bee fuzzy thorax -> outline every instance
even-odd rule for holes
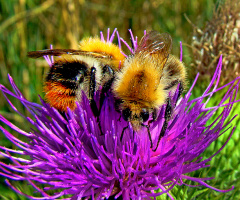
[[[137,58],[130,58],[124,62],[124,67],[116,76],[116,80],[114,84],[114,91],[115,95],[122,99],[130,101],[134,100],[144,107],[150,107],[148,108],[157,107],[165,102],[164,101],[166,98],[166,92],[162,89],[165,89],[163,85],[159,84],[161,73],[157,70],[152,62],[146,62],[146,60],[140,60]]]

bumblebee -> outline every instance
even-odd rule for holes
[[[57,109],[61,112],[66,112],[68,107],[73,111],[76,107],[76,101],[81,101],[82,90],[86,93],[90,101],[93,111],[97,116],[97,109],[96,104],[93,99],[95,91],[101,86],[103,92],[108,90],[111,86],[115,76],[115,71],[120,69],[125,58],[119,47],[109,42],[102,41],[98,38],[88,38],[80,42],[80,46],[79,50],[69,49],[51,49],[28,52],[28,56],[32,58],[36,58],[47,55],[58,56],[52,65],[45,79],[44,87],[45,99],[51,106]]]
[[[185,87],[186,79],[186,70],[184,64],[174,56],[170,54],[172,43],[172,39],[170,35],[166,33],[161,34],[155,31],[151,31],[142,37],[141,41],[134,54],[135,55],[130,56],[124,61],[123,66],[116,74],[115,80],[113,86],[113,92],[116,98],[120,100],[119,109],[121,110],[124,120],[129,121],[135,131],[139,131],[141,127],[147,127],[149,136],[151,142],[151,146],[153,149],[153,145],[149,128],[149,124],[156,119],[157,111],[162,105],[166,104],[165,115],[165,120],[159,136],[157,144],[154,150],[155,152],[162,137],[163,137],[168,125],[171,116],[172,108],[170,96],[174,94],[179,84],[179,96]],[[151,114],[153,120],[149,120]],[[148,125],[143,124],[148,121]]]

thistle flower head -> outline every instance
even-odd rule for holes
[[[88,98],[83,94],[82,102],[77,102],[77,107],[73,112],[69,109],[64,117],[58,111],[41,100],[41,105],[27,101],[21,93],[9,75],[9,80],[15,92],[10,91],[1,85],[0,89],[15,112],[21,115],[8,98],[8,94],[18,99],[32,115],[32,118],[21,116],[34,127],[31,132],[26,132],[17,127],[2,116],[0,120],[12,129],[27,138],[28,142],[21,141],[3,127],[0,128],[7,138],[20,149],[15,150],[0,146],[0,154],[13,162],[9,165],[0,162],[0,174],[7,178],[6,183],[18,193],[26,196],[31,199],[79,199],[84,198],[101,199],[113,196],[117,199],[120,195],[124,199],[150,199],[165,193],[172,199],[174,199],[169,192],[175,185],[182,185],[187,180],[191,180],[200,185],[222,192],[226,192],[234,189],[221,190],[210,186],[205,181],[213,178],[201,178],[191,177],[186,174],[209,166],[208,163],[226,144],[206,160],[199,157],[205,149],[229,128],[230,121],[226,123],[227,118],[236,100],[240,78],[236,79],[224,86],[218,88],[220,77],[222,61],[221,56],[213,77],[209,85],[200,97],[190,100],[191,94],[197,80],[197,77],[186,95],[177,101],[178,91],[173,95],[171,101],[175,106],[165,134],[162,138],[156,152],[152,151],[147,131],[144,127],[140,132],[135,134],[130,124],[121,118],[121,113],[115,110],[114,98],[110,92],[106,95],[98,120],[93,114]],[[161,128],[163,126],[165,105],[159,109],[157,120],[152,123],[150,128],[153,144],[156,146]],[[25,180],[39,193],[40,197],[28,195],[14,187],[10,180],[20,181]],[[206,107],[213,94],[224,88],[228,88],[224,97],[213,107]],[[212,120],[213,115],[219,108],[223,108],[219,116]],[[129,48],[133,53],[137,45],[137,38],[132,37],[134,49]],[[100,92],[96,91],[95,101],[99,103]],[[127,126],[122,139],[121,138],[122,130]],[[119,42],[127,43],[118,36]],[[23,159],[22,155],[29,155]],[[50,66],[52,61],[48,59]]]

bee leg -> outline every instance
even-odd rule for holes
[[[177,101],[179,99],[182,94],[184,89],[183,86],[182,82],[179,82],[179,89],[178,92],[179,90],[178,95]]]
[[[150,129],[150,124],[155,121],[156,121],[157,117],[157,110],[155,109],[153,109],[152,115],[152,119],[148,121],[148,125],[146,125],[142,124],[142,126],[146,127],[148,132],[148,134],[151,144],[151,149],[153,146],[153,142],[151,136],[150,130],[149,127]]]
[[[160,133],[158,140],[157,145],[155,149],[152,151],[156,151],[160,142],[161,138],[163,137],[168,126],[168,123],[170,119],[172,112],[172,107],[170,99],[168,97],[165,111],[165,117],[164,115],[165,120]],[[183,84],[182,82],[178,80],[176,80],[172,81],[166,88],[163,89],[167,90],[171,89],[173,87],[177,84],[179,84],[179,87],[177,100],[179,99],[183,91]]]
[[[94,97],[96,86],[96,68],[94,67],[91,68],[90,76],[90,80],[89,93],[90,105],[93,113],[96,118],[97,116],[97,120],[99,128],[101,135],[103,135],[103,134],[100,123],[99,118],[100,113],[97,107],[97,105],[94,99]]]
[[[95,101],[94,98],[95,91],[96,87],[96,68],[94,67],[91,68],[90,77],[89,90],[89,94],[90,104],[92,111],[95,116],[99,116],[99,112]]]
[[[165,111],[164,119],[165,117],[164,123],[161,130],[160,134],[158,138],[158,141],[156,147],[153,151],[155,152],[157,149],[161,139],[163,137],[168,126],[168,123],[170,119],[172,111],[172,108],[170,99],[168,97]]]
[[[126,127],[124,127],[121,134],[120,141],[122,141],[124,132],[128,127],[127,125]]]
[[[140,126],[146,127],[148,132],[149,139],[151,144],[150,148],[154,147],[153,146],[153,144],[150,131],[149,126],[149,125],[140,124],[142,125]]]
[[[170,89],[178,84],[179,84],[178,95],[177,101],[179,99],[183,91],[183,85],[182,81],[178,80],[175,80],[171,82],[168,86],[163,89],[166,90],[170,90]]]
[[[100,100],[100,109],[99,109],[100,111],[103,104],[104,98],[105,100],[105,95],[111,87],[114,80],[114,72],[110,66],[109,65],[105,65],[103,68],[102,74],[103,72],[104,76],[107,76],[109,80],[105,83],[104,84],[101,91]]]
[[[156,121],[157,117],[157,109],[153,109],[152,116],[152,120],[149,120],[153,122],[154,121]]]
[[[120,106],[123,101],[119,99],[115,98],[114,101],[114,107],[116,111],[120,114],[119,117],[118,121],[121,121],[122,116],[123,118],[121,111]]]
[[[100,101],[99,110],[97,110],[98,112],[97,116],[99,127],[101,131],[101,135],[103,135],[103,133],[101,129],[99,118],[101,110],[105,97],[105,95],[110,88],[114,79],[112,78],[103,85],[102,90],[100,96]],[[97,107],[96,104],[96,102],[94,106]]]
[[[155,121],[156,121],[157,117],[157,109],[153,109],[152,115],[152,119],[148,121],[148,125],[149,127],[151,123]]]
[[[101,109],[101,108],[103,104],[105,97],[105,95],[107,92],[111,87],[114,80],[114,78],[112,78],[109,80],[103,85],[100,97],[100,111]]]

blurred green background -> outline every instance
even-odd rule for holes
[[[30,59],[26,56],[28,51],[39,50],[49,48],[49,44],[53,44],[54,48],[77,48],[79,42],[83,37],[99,35],[100,30],[106,35],[107,28],[113,29],[117,28],[121,37],[130,43],[128,28],[132,29],[133,33],[141,39],[144,30],[156,30],[160,32],[166,32],[170,33],[173,39],[173,54],[179,56],[179,41],[191,45],[193,30],[193,25],[187,21],[186,16],[198,27],[204,27],[207,21],[211,19],[218,6],[225,2],[217,0],[200,0],[196,1],[190,0],[124,0],[120,1],[110,0],[95,1],[75,0],[48,0],[44,1],[34,0],[0,0],[0,83],[11,89],[7,76],[8,72],[13,78],[17,85],[27,99],[34,102],[39,102],[38,94],[42,95],[42,85],[44,77],[48,69],[48,66],[44,59]],[[216,179],[209,181],[209,184],[221,189],[227,189],[234,185],[236,189],[228,193],[219,193],[203,187],[191,188],[185,186],[177,187],[171,193],[178,199],[240,199],[240,195],[239,191],[240,187],[240,170],[238,164],[235,160],[240,158],[239,153],[240,146],[238,142],[239,129],[235,131],[234,136],[225,149],[210,163],[212,167],[202,170],[190,175],[199,176],[216,176]],[[0,93],[0,114],[2,115],[24,130],[29,129],[20,117],[12,111],[4,97]],[[6,187],[4,183],[4,178],[0,177],[0,198],[5,199],[26,199],[17,195]],[[185,62],[191,77],[195,77],[195,70],[191,70],[192,57],[192,49],[187,45],[183,45],[183,61]],[[228,136],[226,134],[205,152],[204,156],[210,156],[221,146]],[[25,115],[29,115],[18,101],[11,99],[16,107]],[[12,144],[4,139],[3,133],[0,133],[0,145],[12,147]],[[21,183],[17,185],[25,191],[33,192],[28,187],[26,183]],[[239,122],[239,118],[234,121],[235,124]],[[197,93],[204,92],[199,89]],[[161,200],[167,197],[160,197]],[[192,83],[191,79],[188,83]]]

